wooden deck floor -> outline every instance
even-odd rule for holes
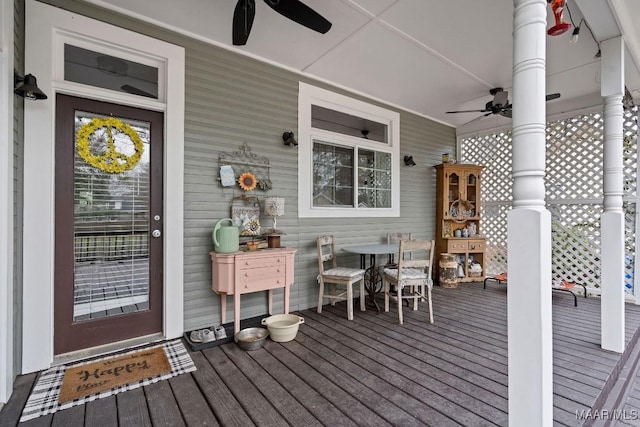
[[[481,284],[473,283],[454,289],[434,288],[435,325],[428,325],[424,308],[418,312],[405,310],[405,326],[398,325],[396,312],[377,315],[375,310],[356,311],[354,321],[347,321],[345,305],[326,306],[321,315],[309,309],[299,313],[306,318],[295,340],[281,344],[268,341],[263,349],[246,353],[232,343],[192,353],[198,371],[32,420],[21,425],[54,426],[168,425],[279,426],[373,426],[452,425],[479,426],[508,424],[506,297],[506,287],[494,284],[484,291]],[[577,309],[570,294],[553,293],[554,357],[554,417],[556,425],[583,425],[576,415],[577,411],[590,409],[601,395],[612,372],[619,369],[620,356],[599,349],[600,302],[596,298],[579,298]],[[0,415],[0,427],[15,425],[36,375],[18,377],[15,393]],[[640,325],[640,308],[627,304],[627,342],[631,340]]]

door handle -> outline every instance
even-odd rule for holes
[[[159,238],[161,235],[162,234],[160,230],[156,229],[157,230],[153,230],[152,233],[151,233],[154,238]]]

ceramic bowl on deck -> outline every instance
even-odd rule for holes
[[[300,323],[304,323],[304,318],[296,315],[288,314],[278,314],[280,315],[275,315],[262,319],[261,324],[267,326],[272,340],[278,342],[287,342],[292,340],[296,337]]]

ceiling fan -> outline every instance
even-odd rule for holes
[[[289,19],[315,31],[323,34],[330,30],[332,25],[329,21],[299,0],[264,0],[272,9]],[[255,13],[255,0],[238,0],[234,11],[232,37],[233,41],[233,45],[245,45],[248,39],[254,19]]]
[[[499,115],[510,118],[512,117],[512,105],[508,99],[508,91],[506,91],[501,87],[490,89],[490,94],[494,96],[493,100],[487,102],[484,109],[472,110],[446,111],[447,114],[456,113],[466,113],[473,112],[486,113],[462,125],[464,126],[481,119],[490,115]],[[546,102],[561,97],[560,93],[546,94]]]

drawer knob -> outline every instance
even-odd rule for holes
[[[276,283],[279,284],[282,282],[279,280],[277,280]]]
[[[250,264],[249,261],[245,261],[245,265],[249,266],[248,265]]]
[[[245,273],[245,277],[249,277],[249,274],[247,273]]]

